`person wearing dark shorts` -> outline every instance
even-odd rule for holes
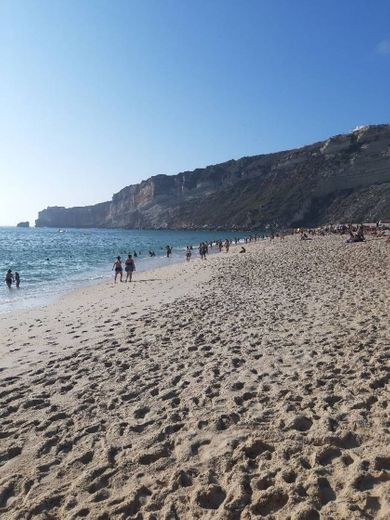
[[[120,280],[122,283],[123,279],[122,280],[123,273],[121,258],[122,257],[118,256],[113,265],[113,269],[115,269],[115,276],[114,281],[116,284],[117,276],[120,275]]]
[[[134,270],[135,272],[135,264],[131,254],[129,254],[128,257],[125,262],[126,279],[125,282],[131,282],[132,280],[132,274]]]

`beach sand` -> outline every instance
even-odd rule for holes
[[[302,242],[296,237],[250,244],[245,255],[234,251],[145,273],[135,273],[135,283],[115,285],[111,282],[77,291],[50,306],[0,317],[0,518],[5,519],[180,519],[390,519],[390,413],[388,387],[390,379],[390,245],[379,239],[348,245],[338,236]]]

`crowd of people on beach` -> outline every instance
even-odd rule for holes
[[[272,232],[268,234],[251,234],[241,238],[238,237],[206,241],[202,241],[197,248],[199,255],[202,260],[206,260],[210,252],[228,252],[232,244],[246,244],[260,240],[267,240],[284,239],[286,235],[299,234],[302,241],[311,240],[316,236],[324,236],[329,234],[350,235],[346,242],[347,243],[365,242],[365,232],[378,236],[385,236],[385,234],[390,228],[378,221],[375,226],[359,224],[360,225],[347,224],[329,225],[316,228],[297,228],[286,231]],[[126,279],[123,281],[123,263],[120,256],[115,259],[112,270],[116,270],[114,280],[116,283],[118,276],[121,282],[131,282],[133,273],[136,269],[133,257],[138,257],[135,250],[132,256],[130,253],[124,264],[124,269],[126,273]],[[191,245],[187,245],[185,251],[185,258],[186,262],[190,262],[195,248]],[[173,246],[167,244],[164,249],[167,258],[171,258],[173,251]],[[149,250],[148,257],[156,257],[155,250]],[[246,248],[242,245],[238,253],[246,253]],[[390,243],[390,234],[386,239]]]
[[[390,243],[390,226],[379,221],[374,224],[345,224],[329,225],[316,228],[298,228],[294,230],[294,234],[300,234],[300,240],[312,240],[314,236],[337,235],[348,235],[348,238],[344,241],[349,244],[354,243],[361,243],[366,241],[366,235],[369,235],[373,238],[385,238],[386,242]]]
[[[268,239],[272,242],[275,238],[284,239],[286,234],[298,234],[302,241],[312,240],[316,236],[323,236],[331,234],[336,234],[341,236],[348,235],[345,243],[361,243],[366,241],[366,234],[378,238],[385,238],[387,243],[390,243],[390,226],[379,221],[374,224],[346,224],[328,225],[315,228],[298,228],[282,232],[271,232],[267,235],[263,234],[250,234],[242,238],[238,237],[223,240],[219,239],[201,242],[198,247],[199,256],[202,260],[206,260],[210,252],[220,252],[224,251],[228,254],[231,244],[246,244]],[[115,284],[119,276],[120,282],[131,282],[133,277],[133,273],[136,269],[134,259],[141,255],[141,251],[138,252],[134,250],[132,255],[129,253],[124,263],[119,255],[115,258],[112,269],[115,273],[114,280]],[[18,272],[13,273],[11,269],[7,270],[4,281],[7,286],[10,290],[14,284],[16,288],[20,288],[20,276]],[[188,263],[192,258],[194,247],[188,244],[185,250],[185,259]],[[173,246],[167,244],[165,247],[166,258],[171,258],[173,251]],[[156,257],[155,251],[151,249],[148,253],[148,257]],[[238,253],[246,253],[246,248],[242,245]],[[123,270],[126,274],[126,278],[123,280]]]
[[[220,239],[201,242],[198,247],[198,251],[201,259],[206,260],[209,253],[215,249],[215,252],[222,252],[224,249],[226,253],[228,253],[231,245],[243,242],[248,243],[266,237],[255,234],[256,235],[249,235],[242,239],[235,237],[231,239],[226,238],[224,241]],[[117,256],[113,263],[112,270],[115,271],[114,282],[116,283],[118,276],[121,282],[132,282],[132,274],[136,269],[134,261],[134,257],[138,256],[136,252],[134,251],[132,256],[129,252],[127,259],[123,262],[120,256]],[[192,257],[194,249],[194,245],[187,245],[185,251],[185,259],[188,263]],[[164,249],[166,257],[171,258],[173,251],[173,246],[167,244]],[[148,253],[148,257],[155,257],[156,255],[155,251],[151,249]],[[126,280],[123,279],[123,269],[126,273]],[[242,247],[240,253],[246,252],[246,248]],[[141,252],[138,253],[141,257]]]
[[[198,253],[201,260],[205,261],[210,253],[223,252],[229,253],[231,245],[236,245],[241,244],[241,248],[238,253],[246,253],[246,249],[243,244],[247,244],[261,240],[280,238],[284,238],[284,234],[278,233],[272,233],[269,235],[256,233],[247,235],[241,238],[238,235],[232,238],[218,239],[200,242],[197,248]],[[132,274],[135,270],[134,258],[138,256],[135,250],[132,256],[130,253],[124,263],[120,256],[116,257],[112,268],[115,272],[114,280],[115,284],[118,278],[122,282],[132,281]],[[192,258],[195,247],[192,245],[187,245],[184,251],[186,262],[190,262]],[[161,250],[164,250],[166,258],[171,258],[173,251],[173,245],[167,245]],[[155,251],[151,248],[148,253],[148,257],[156,257]],[[126,273],[126,279],[123,281],[123,269]],[[141,252],[138,252],[139,256],[141,256]]]

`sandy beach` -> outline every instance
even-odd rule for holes
[[[5,519],[175,520],[208,519],[246,520],[260,518],[293,520],[390,518],[390,413],[388,387],[390,379],[390,245],[378,238],[359,244],[346,244],[341,236],[329,236],[302,242],[298,237],[252,243],[242,255],[237,250],[144,273],[135,273],[135,283],[114,285],[113,281],[76,291],[52,305],[0,317],[0,518]]]

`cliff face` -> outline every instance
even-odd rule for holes
[[[324,141],[298,149],[271,154],[248,157],[172,176],[156,175],[136,185],[129,186],[114,195],[111,201],[92,206],[75,208],[49,207],[39,213],[36,226],[61,227],[182,228],[259,228],[269,224],[281,226],[311,226],[332,222],[390,220],[390,125],[376,125],[364,127],[348,134],[336,136]]]

